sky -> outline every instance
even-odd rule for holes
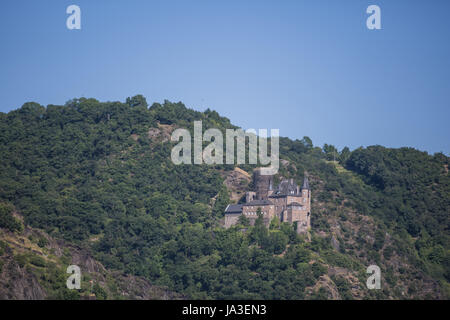
[[[280,129],[280,134],[296,140],[308,135],[317,147],[326,143],[335,145],[339,150],[346,146],[352,149],[362,146],[413,147],[430,153],[441,152],[450,155],[450,0],[370,0],[294,0],[225,0],[160,0],[57,0],[2,0],[0,11],[0,112],[6,112],[19,108],[26,102],[34,101],[43,105],[64,103],[72,98],[91,97],[103,101],[124,101],[127,97],[142,93],[148,102],[181,101],[188,107],[201,111],[210,108],[229,118],[232,123],[246,129]],[[73,3],[81,8],[81,30],[68,30],[66,8]],[[366,26],[368,5],[378,5],[381,10],[381,30],[369,30]]]

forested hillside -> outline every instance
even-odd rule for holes
[[[149,107],[144,97],[135,95],[124,102],[100,102],[94,99],[75,99],[62,106],[26,103],[21,108],[0,116],[0,233],[20,237],[42,234],[83,250],[93,256],[112,274],[139,277],[159,288],[166,288],[176,296],[200,299],[450,299],[449,209],[450,205],[449,157],[443,154],[431,155],[411,148],[391,149],[378,146],[340,151],[330,144],[317,148],[307,136],[300,140],[280,139],[281,168],[276,178],[293,178],[299,183],[308,172],[312,191],[312,230],[309,237],[298,236],[289,224],[273,224],[267,230],[259,220],[253,227],[239,225],[226,230],[222,226],[224,209],[230,201],[231,190],[224,181],[235,171],[233,165],[174,165],[170,158],[172,143],[169,136],[175,128],[187,128],[192,131],[194,120],[203,120],[203,130],[235,128],[228,119],[211,110],[200,112],[186,108],[182,103],[155,103]],[[3,236],[0,249],[0,277],[9,271],[2,267],[15,259],[33,271],[33,264],[11,250],[10,236]],[[365,269],[372,264],[380,266],[382,274],[382,290],[367,290]],[[83,295],[58,286],[57,298],[79,298]],[[44,266],[51,249],[50,244],[42,240],[41,251],[34,253],[44,257]],[[117,298],[111,289],[98,285],[103,298]],[[37,274],[36,279],[40,284],[56,280]],[[256,166],[243,165],[239,167],[250,174]],[[243,179],[241,189],[248,188],[248,182]]]

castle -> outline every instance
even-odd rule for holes
[[[237,223],[242,214],[249,220],[252,226],[258,217],[257,212],[260,209],[265,225],[269,226],[273,218],[277,218],[281,222],[287,222],[296,225],[297,233],[305,233],[310,227],[311,197],[311,192],[306,174],[301,188],[294,183],[293,179],[283,179],[280,183],[274,190],[273,185],[273,176],[261,175],[260,170],[256,169],[253,176],[255,191],[250,191],[246,193],[246,202],[243,204],[232,204],[228,205],[225,211],[225,227],[227,228]]]

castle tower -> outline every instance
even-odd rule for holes
[[[259,200],[266,200],[268,197],[269,190],[272,188],[273,184],[273,176],[269,175],[262,175],[261,172],[261,168],[256,168],[253,174],[253,179],[255,187],[256,195],[256,199]]]
[[[297,232],[299,233],[303,233],[310,229],[311,225],[310,221],[311,215],[311,191],[310,189],[308,176],[305,172],[305,175],[303,183],[301,189],[301,202],[303,209],[304,218],[302,222],[297,225]]]
[[[305,174],[304,180],[301,189],[302,197],[308,197],[306,198],[310,199],[310,189],[308,176]]]
[[[250,192],[246,192],[246,203],[248,203],[255,200],[256,196],[256,193],[252,191],[248,191]]]

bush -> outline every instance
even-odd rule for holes
[[[394,250],[393,250],[392,246],[390,246],[386,247],[383,251],[383,255],[386,260],[389,260],[392,256]]]
[[[37,245],[42,248],[48,245],[49,242],[48,241],[45,237],[42,237],[38,240]]]
[[[352,293],[351,292],[350,285],[346,279],[342,277],[338,276],[340,277],[332,277],[332,279],[336,286],[342,299],[347,300],[353,299]]]
[[[19,267],[23,268],[26,264],[27,263],[27,259],[25,255],[18,255],[14,257],[15,260],[19,266]]]
[[[45,267],[46,265],[46,264],[45,260],[41,257],[37,255],[32,255],[30,259],[30,263],[38,267]]]
[[[105,290],[97,283],[96,283],[93,288],[93,292],[95,295],[97,300],[106,300],[107,298],[107,294]]]
[[[1,241],[0,242],[0,256],[4,254],[6,250],[6,249],[8,246],[5,242]]]
[[[327,272],[327,268],[321,264],[320,264],[316,262],[312,265],[312,271],[315,279],[318,279],[319,277]]]
[[[4,228],[7,229],[12,232],[17,231],[21,232],[23,229],[22,223],[12,216],[13,208],[13,206],[9,204],[0,203],[0,228]]]

